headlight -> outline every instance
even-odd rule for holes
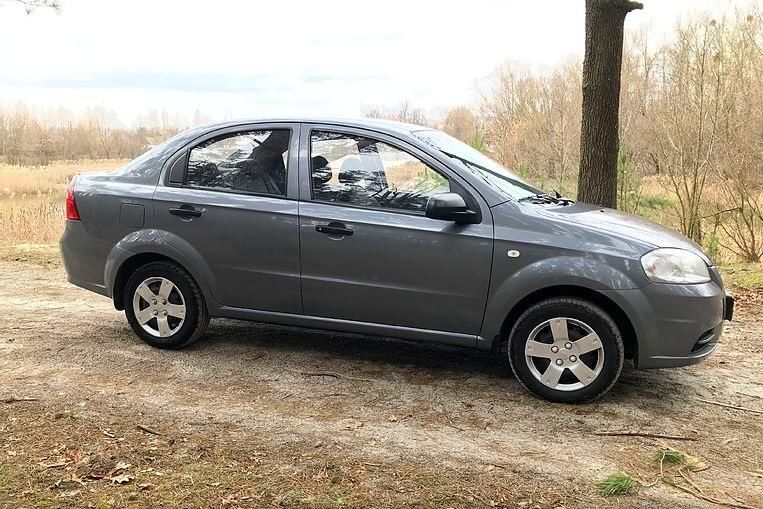
[[[707,265],[700,257],[686,250],[674,248],[660,248],[647,253],[641,257],[641,264],[648,278],[653,282],[666,283],[691,284],[710,282],[710,277]]]

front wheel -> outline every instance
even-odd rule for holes
[[[145,265],[134,272],[126,285],[124,297],[126,317],[133,330],[143,341],[157,348],[174,349],[183,347],[193,342],[206,331],[209,319],[202,295],[192,277],[177,265],[167,262],[154,262]]]
[[[624,356],[623,341],[618,328],[612,319],[603,309],[588,301],[572,298],[551,298],[535,304],[526,310],[513,325],[509,340],[509,361],[521,384],[532,393],[550,401],[568,403],[591,401],[606,393],[618,379],[623,366]]]

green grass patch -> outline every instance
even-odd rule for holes
[[[683,465],[687,463],[687,458],[685,454],[680,451],[675,450],[671,449],[663,449],[656,452],[654,456],[655,461],[660,462],[665,465]]]
[[[720,268],[725,282],[729,286],[741,288],[748,290],[758,290],[763,291],[763,263],[739,263],[735,264],[722,265]]]
[[[7,467],[4,463],[0,463],[0,493],[4,492],[10,489],[11,485],[11,479],[10,474]]]
[[[78,415],[77,414],[74,410],[65,410],[55,414],[54,417],[57,419],[73,420],[77,419]]]
[[[631,476],[623,472],[612,474],[603,479],[596,484],[597,489],[600,494],[607,497],[627,494],[635,490],[635,482]]]
[[[112,501],[105,497],[106,496],[102,496],[97,499],[97,500],[95,504],[95,509],[113,509],[114,506]]]

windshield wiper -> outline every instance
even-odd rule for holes
[[[559,203],[559,199],[549,194],[545,193],[541,193],[533,195],[524,197],[517,200],[519,202],[527,202],[550,203]]]
[[[547,193],[542,193],[534,195],[521,198],[517,201],[522,202],[549,203],[567,205],[574,203],[574,200],[564,197],[559,193],[555,191],[553,196]]]
[[[442,150],[438,148],[440,152],[449,157],[460,161],[464,164],[468,166],[475,167],[490,174],[498,177],[503,179],[503,176],[492,170],[467,159],[449,152]]]

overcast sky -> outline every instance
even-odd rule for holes
[[[77,111],[97,104],[116,111],[125,122],[152,109],[188,114],[198,109],[215,119],[304,114],[315,115],[358,116],[362,104],[395,104],[406,98],[414,106],[428,109],[475,102],[475,81],[486,77],[504,60],[518,61],[542,69],[584,51],[584,0],[480,0],[458,1],[387,0],[383,2],[294,0],[253,1],[129,0],[63,0],[60,14],[40,8],[28,16],[13,0],[0,0],[0,100],[8,104],[20,99],[31,106],[61,106]],[[668,34],[679,18],[705,9],[716,13],[751,0],[643,0],[646,9],[629,14],[627,28],[650,24],[655,38]]]

